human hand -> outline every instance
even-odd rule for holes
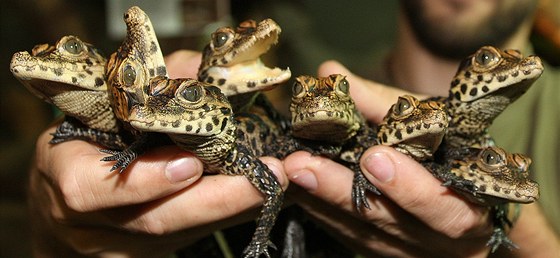
[[[491,226],[488,216],[488,210],[465,201],[445,187],[416,161],[389,147],[383,146],[374,146],[364,153],[360,165],[367,179],[373,183],[383,194],[382,196],[369,195],[371,210],[362,210],[361,214],[356,211],[351,198],[351,189],[353,174],[350,170],[328,159],[303,152],[297,152],[287,157],[284,162],[285,169],[291,181],[303,188],[292,192],[291,199],[304,208],[320,225],[337,236],[355,250],[365,256],[430,257],[487,257],[489,250],[486,245],[491,233]],[[369,120],[379,123],[398,96],[407,92],[368,81],[353,75],[338,63],[330,61],[322,65],[319,70],[319,76],[337,73],[347,75],[351,93],[358,107]]]
[[[133,162],[123,174],[108,173],[112,164],[99,161],[107,154],[100,153],[98,146],[82,141],[70,141],[54,145],[48,144],[55,127],[50,127],[37,140],[35,163],[31,171],[29,192],[35,254],[39,257],[68,257],[87,256],[110,257],[120,256],[133,257],[162,257],[205,236],[218,229],[234,225],[255,218],[264,197],[245,178],[222,175],[202,175],[203,165],[197,158],[175,146],[164,146],[149,151]],[[201,54],[189,51],[177,51],[166,59],[170,77],[195,77]],[[282,164],[277,159],[263,158],[264,162],[273,170],[285,188],[288,181],[283,172]]]

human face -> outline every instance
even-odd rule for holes
[[[435,55],[448,59],[458,60],[474,52],[483,45],[503,46],[506,41],[518,30],[520,26],[534,11],[538,2],[534,0],[401,0],[402,7],[414,34],[422,45]]]

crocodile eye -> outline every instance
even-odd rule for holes
[[[186,100],[190,102],[196,102],[200,100],[202,98],[203,94],[203,90],[202,86],[198,85],[193,85],[195,86],[187,87],[181,92],[182,97]]]
[[[136,70],[134,68],[131,64],[127,64],[123,67],[122,71],[122,75],[123,73],[122,79],[125,85],[127,86],[131,86],[135,83],[137,76]]]
[[[78,55],[79,54],[84,50],[84,46],[83,46],[82,42],[74,38],[71,38],[63,44],[63,49],[72,54]]]
[[[406,112],[406,111],[412,107],[412,105],[408,99],[401,97],[399,97],[399,98],[393,109],[395,114],[400,115],[401,115]]]
[[[481,155],[482,160],[485,164],[492,165],[496,165],[501,163],[502,162],[501,157],[497,152],[491,149],[487,149],[483,151]]]
[[[495,53],[487,49],[484,49],[480,51],[480,52],[476,54],[475,59],[476,63],[477,63],[482,66],[488,66],[494,63],[498,58]]]
[[[342,79],[337,85],[337,89],[341,92],[345,94],[348,94],[349,92],[349,83],[346,79]]]
[[[213,45],[215,48],[219,48],[223,46],[227,43],[231,36],[231,34],[224,32],[218,32],[213,35]]]
[[[292,90],[293,96],[300,97],[302,96],[304,92],[304,88],[300,82],[295,82],[292,87]]]

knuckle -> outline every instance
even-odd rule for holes
[[[59,186],[62,199],[67,207],[72,210],[78,212],[85,212],[93,210],[92,204],[88,205],[89,202],[86,201],[84,197],[84,192],[81,188],[76,179],[73,173],[61,173],[59,179]]]
[[[459,239],[472,234],[476,232],[480,232],[477,235],[484,233],[487,233],[489,229],[491,229],[490,221],[488,218],[487,213],[481,210],[473,209],[468,209],[461,211],[453,212],[454,216],[442,221],[440,231],[448,237],[454,239]]]
[[[402,199],[402,207],[406,210],[418,210],[426,208],[424,207],[429,207],[430,204],[433,199],[429,192],[425,191],[418,191],[414,193],[416,194],[406,194]]]
[[[162,236],[171,233],[171,232],[167,225],[163,220],[158,218],[150,213],[140,217],[134,224],[133,227],[136,227],[136,230],[143,232],[150,235],[158,236]]]

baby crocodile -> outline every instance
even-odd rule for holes
[[[531,159],[521,154],[511,154],[500,148],[491,146],[483,148],[471,148],[457,149],[451,154],[454,158],[447,160],[442,166],[432,162],[427,166],[446,185],[472,202],[481,205],[490,207],[494,226],[494,232],[488,243],[493,253],[501,245],[506,245],[509,249],[517,246],[505,235],[505,228],[513,226],[507,217],[508,209],[508,203],[530,203],[536,201],[539,196],[538,184],[529,178],[529,170]]]
[[[259,57],[268,51],[272,45],[276,44],[281,30],[278,24],[271,19],[266,19],[258,23],[253,20],[243,21],[237,28],[225,27],[217,29],[211,36],[211,41],[204,49],[201,63],[198,73],[199,80],[219,87],[225,95],[229,97],[235,112],[249,106],[258,91],[268,90],[286,81],[291,77],[290,69],[268,68],[262,62]]]
[[[274,224],[283,200],[283,191],[273,172],[253,154],[252,145],[246,142],[245,132],[251,128],[237,129],[242,120],[234,117],[230,103],[217,87],[192,79],[170,79],[166,77],[166,70],[162,60],[156,38],[147,15],[137,7],[131,7],[124,16],[128,32],[125,40],[117,52],[112,55],[108,63],[108,84],[112,91],[112,98],[117,117],[138,134],[145,137],[149,133],[164,133],[180,147],[197,155],[205,165],[205,171],[230,175],[244,175],[261,192],[265,195],[265,202],[257,221],[257,228],[250,243],[244,252],[246,257],[257,257],[264,254],[269,258],[268,247],[273,245],[268,236]],[[136,157],[136,149],[129,148],[130,154],[123,154],[132,160]],[[145,146],[145,142],[140,140],[138,146]]]
[[[462,61],[452,81],[448,97],[444,100],[451,120],[445,139],[447,147],[485,147],[493,144],[491,138],[486,131],[496,117],[510,104],[516,100],[527,91],[534,81],[539,78],[543,71],[543,65],[539,57],[533,56],[523,57],[518,50],[503,50],[490,46],[484,46],[475,53]]]
[[[126,145],[121,136],[117,134],[120,130],[107,96],[107,86],[104,79],[104,68],[106,60],[95,47],[82,41],[77,36],[64,36],[55,45],[43,44],[35,46],[31,52],[24,51],[15,53],[11,59],[10,69],[14,76],[29,90],[36,96],[60,109],[66,116],[65,120],[57,129],[50,143],[57,143],[73,139],[80,139],[93,141],[109,148],[123,149]]]
[[[433,100],[425,100],[421,101],[410,95],[399,96],[397,101],[388,111],[382,122],[377,127],[377,144],[394,147],[398,151],[418,161],[431,160],[434,153],[440,145],[448,127],[448,118],[446,112],[445,105],[440,102]],[[363,203],[366,199],[364,191],[360,189],[361,191],[355,193]]]
[[[283,198],[283,192],[281,187],[272,171],[253,154],[251,145],[245,143],[244,131],[237,129],[238,121],[234,118],[231,108],[225,96],[221,94],[218,88],[199,82],[193,86],[175,86],[172,80],[155,78],[151,82],[151,89],[162,87],[165,91],[155,91],[151,90],[144,105],[137,105],[132,107],[129,120],[132,126],[138,130],[165,133],[180,147],[196,154],[204,162],[206,171],[231,175],[242,175],[248,178],[253,185],[266,196],[263,208],[260,215],[257,219],[257,228],[252,240],[244,252],[246,257],[257,257],[263,254],[269,257],[268,247],[273,245],[268,238],[281,206]]]
[[[391,146],[397,150],[409,156],[418,161],[431,159],[433,154],[439,147],[445,135],[448,124],[448,119],[445,106],[442,102],[430,100],[421,101],[410,95],[399,96],[396,103],[392,105],[382,122],[378,125],[377,136],[379,144]]]
[[[452,81],[448,97],[443,99],[448,111],[450,121],[448,131],[441,146],[435,155],[435,161],[440,166],[451,160],[461,160],[467,157],[462,157],[457,153],[463,153],[465,148],[483,148],[495,145],[492,139],[487,132],[488,128],[496,117],[510,104],[522,95],[543,72],[543,66],[541,60],[536,56],[523,57],[518,50],[501,50],[490,46],[486,46],[481,48],[475,53],[462,61],[455,76]],[[510,247],[514,246],[505,234],[504,216],[499,215],[507,213],[507,205],[496,205],[492,207],[495,232],[488,244],[492,246],[492,251],[496,250],[502,243]],[[446,184],[455,190],[463,191],[473,187],[484,190],[483,181],[468,181],[467,185],[462,178],[454,176],[450,169],[434,169],[434,164],[426,164],[427,168],[439,178],[445,178]],[[500,177],[501,173],[490,173],[485,175],[487,182],[495,183],[510,184],[510,188],[520,187],[514,178]],[[476,178],[483,176],[478,169],[472,172]],[[486,198],[495,199],[486,195],[479,195],[479,201]],[[503,196],[504,199],[516,200],[514,196]],[[447,164],[442,167],[448,168]]]

